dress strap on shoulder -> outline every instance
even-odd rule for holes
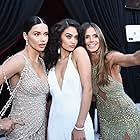
[[[18,53],[16,54],[15,55],[15,56],[20,55],[18,56],[23,56],[26,62],[28,61],[27,57],[23,54],[22,53]]]
[[[69,55],[70,59],[72,55],[72,51]]]
[[[6,85],[7,85],[7,89],[9,90],[10,96],[8,100],[0,112],[0,118],[2,118],[5,114],[6,110],[8,109],[12,102],[14,98],[15,94],[11,89],[9,83],[8,82],[8,78],[7,80],[6,74],[4,68],[4,66],[11,58],[16,56],[19,55],[23,56],[26,62],[27,62],[27,59],[25,55],[20,53],[16,53],[18,54],[13,55],[10,57],[3,63],[2,68],[3,77]],[[0,94],[3,88],[3,84],[2,83],[0,90]]]
[[[69,60],[70,60],[72,56],[72,51],[69,55]]]
[[[18,55],[23,56],[26,62],[27,62],[27,59],[25,55],[20,53],[16,53],[18,54],[13,55],[10,57],[3,63],[2,68],[3,77],[5,82],[7,86],[8,91],[9,90],[11,96],[12,92],[11,90],[8,82],[7,79],[4,68],[4,65],[12,58]],[[2,92],[3,85],[2,83],[1,90]]]
[[[19,56],[23,56],[23,57],[27,63],[27,59],[28,60],[24,54],[18,53],[17,54],[10,56],[3,64],[3,66],[12,58],[19,55]]]

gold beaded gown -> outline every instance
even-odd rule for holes
[[[22,121],[26,124],[22,126],[19,125],[16,125],[15,129],[10,133],[11,134],[6,135],[6,139],[11,140],[45,140],[46,119],[46,97],[49,91],[49,87],[47,81],[45,82],[40,79],[37,74],[32,67],[32,66],[29,60],[24,56],[22,57],[24,57],[26,61],[25,66],[22,71],[20,79],[17,84],[13,91],[15,94],[15,96],[13,100],[12,107],[11,111],[10,116],[15,118],[19,121]],[[44,63],[42,59],[40,59],[44,68],[44,72],[45,71],[45,67]],[[47,72],[46,74],[46,79],[47,77]]]
[[[103,99],[101,96],[100,97],[96,91],[95,95],[97,99],[97,109],[99,117],[100,122],[100,126],[101,134],[103,140],[124,140],[125,134],[127,134],[130,138],[130,140],[140,140],[140,112],[138,112],[135,104],[124,91],[123,84],[115,80],[110,76],[109,75],[110,84],[107,86],[100,86],[99,88],[102,92],[106,93],[106,99]],[[96,79],[96,68],[97,67],[93,68],[93,89],[94,91],[94,86],[97,90]]]

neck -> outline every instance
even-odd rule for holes
[[[34,63],[38,64],[39,62],[39,54],[40,56],[39,52],[33,50],[27,49],[25,49],[25,53],[26,53],[28,58],[30,59],[32,63]]]
[[[91,53],[90,56],[91,62],[93,66],[97,64],[99,59],[97,54],[95,53]]]
[[[60,58],[58,59],[63,60],[64,60],[68,58],[70,53],[70,52],[65,50],[61,50]]]

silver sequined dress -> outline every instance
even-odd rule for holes
[[[46,114],[46,98],[47,94],[49,91],[49,87],[47,81],[46,83],[41,80],[35,72],[32,67],[30,63],[26,57],[24,55],[24,57],[26,61],[25,67],[23,69],[21,73],[21,76],[19,81],[14,89],[15,95],[12,105],[10,116],[15,118],[20,121],[22,121],[26,124],[24,126],[16,125],[16,127],[9,135],[5,135],[8,140],[45,140],[45,134]],[[45,66],[42,59],[41,59],[44,70],[45,72]],[[46,75],[47,77],[47,72]]]
[[[103,140],[124,140],[124,137],[126,132],[131,139],[132,140],[140,140],[140,114],[137,110],[135,104],[128,96],[124,91],[123,84],[115,80],[110,76],[109,75],[110,83],[108,86],[100,87],[99,87],[101,91],[102,91],[107,94],[106,95],[107,98],[105,100],[96,93],[97,101],[97,108],[100,120],[100,124],[101,134]],[[93,68],[93,84],[96,88],[96,68]]]

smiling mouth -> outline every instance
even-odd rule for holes
[[[95,44],[89,44],[88,46],[91,48],[95,47],[97,45]]]

